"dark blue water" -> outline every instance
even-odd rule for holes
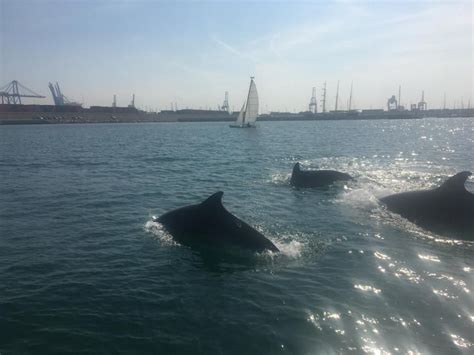
[[[437,186],[454,172],[474,169],[474,124],[472,119],[426,119],[413,121],[277,122],[260,123],[258,130],[231,130],[226,123],[16,126],[0,127],[0,353],[166,353],[213,354],[418,353],[458,354],[474,352],[474,244],[441,237],[425,231],[383,210],[376,199],[392,192]],[[175,243],[150,218],[177,207],[197,202],[222,189],[226,208],[260,230],[282,249],[281,254],[242,256],[195,250]],[[287,184],[294,162],[301,161],[305,168],[333,168],[355,175],[357,181],[323,190],[296,191]],[[466,186],[473,192],[474,185],[471,179]]]

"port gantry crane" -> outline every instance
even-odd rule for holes
[[[424,89],[422,92],[422,96],[421,100],[418,104],[418,110],[427,110],[427,104],[425,100],[424,99]]]
[[[229,111],[229,104],[228,93],[226,90],[225,94],[225,98],[223,104],[220,109],[224,111],[230,112]]]
[[[22,104],[21,98],[45,98],[45,96],[40,95],[22,85],[17,80],[13,80],[4,86],[0,88],[1,104]]]
[[[83,104],[72,101],[65,96],[62,92],[60,88],[58,83],[56,82],[55,86],[50,82],[48,86],[52,94],[53,100],[55,105],[58,106],[62,106],[66,105],[71,106],[83,106],[81,105]]]

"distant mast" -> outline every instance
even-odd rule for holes
[[[335,110],[337,113],[338,107],[339,91],[339,81],[338,79],[337,86],[336,97],[335,106]]]
[[[245,105],[244,119],[243,123],[245,123],[245,119],[247,118],[247,114],[249,107],[250,92],[252,89],[252,87],[253,79],[256,77],[252,76],[251,75],[250,80],[249,93],[247,95],[247,103]]]
[[[135,94],[132,95],[132,100],[130,104],[127,106],[130,108],[135,108]]]
[[[316,93],[316,89],[314,86],[312,89],[312,96],[310,100],[309,107],[309,112],[316,114],[317,112],[317,104]]]
[[[251,79],[251,83],[250,84],[247,98],[246,103],[245,109],[243,117],[243,122],[242,122],[244,125],[248,114],[248,106],[251,92],[253,80],[255,78],[252,76],[249,78]]]
[[[322,99],[322,112],[325,113],[326,113],[326,82],[324,82],[323,88],[322,92],[323,90]]]
[[[401,104],[401,85],[399,85],[399,89],[398,100],[398,105],[397,109],[400,110],[402,105]]]
[[[352,106],[352,98],[353,86],[353,82],[351,82],[350,94],[348,107],[348,111],[350,111]]]
[[[248,93],[243,123],[246,123],[251,125],[255,123],[257,119],[258,115],[259,102],[258,101],[258,95],[256,87],[253,76],[250,76],[251,80]]]

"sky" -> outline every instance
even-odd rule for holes
[[[313,86],[316,90],[320,110],[323,84],[327,82],[327,107],[333,110],[339,79],[339,109],[347,108],[351,83],[353,87],[352,108],[384,108],[389,96],[396,95],[401,84],[401,104],[407,106],[420,101],[422,89],[429,108],[443,107],[445,93],[447,107],[474,105],[474,4],[470,1],[165,1],[131,0],[102,1],[97,0],[0,0],[0,87],[14,79],[48,98],[29,102],[52,104],[47,82],[59,82],[65,96],[86,105],[111,105],[115,93],[119,107],[128,105],[134,92],[137,107],[149,110],[169,109],[176,101],[178,108],[215,108],[224,101],[224,92],[229,91],[230,108],[238,111],[247,93],[250,76],[254,76],[260,99],[260,111],[307,111]]]

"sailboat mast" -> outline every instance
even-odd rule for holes
[[[348,109],[349,111],[351,110],[352,100],[352,96],[353,82],[351,82],[350,96],[349,101]]]
[[[251,78],[251,82],[250,82],[248,94],[246,104],[245,110],[244,112],[242,124],[246,123],[245,122],[246,115],[248,107],[248,103],[249,101],[251,88],[254,77],[252,76],[253,77],[249,77]]]

